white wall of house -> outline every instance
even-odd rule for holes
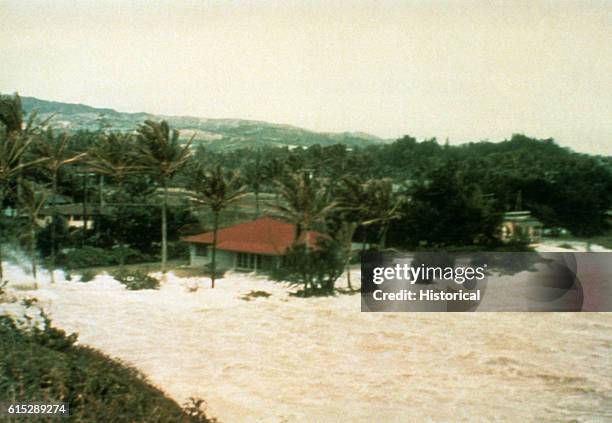
[[[206,246],[202,244],[196,244],[192,243],[189,244],[190,260],[190,266],[197,267],[204,266],[210,263],[212,254],[211,246]],[[216,267],[219,269],[230,269],[234,268],[235,258],[235,253],[222,250],[216,250]]]
[[[231,269],[234,267],[235,257],[235,253],[221,250],[217,250],[216,255],[216,265],[217,269]]]
[[[210,257],[207,255],[203,255],[202,253],[206,246],[191,243],[189,244],[190,262],[190,266],[204,266],[210,262]]]
[[[248,262],[248,267],[241,266],[238,259],[238,254],[243,254],[222,250],[217,250],[216,255],[216,267],[219,269],[235,269],[247,271],[258,270],[268,271],[273,268],[277,268],[280,264],[281,258],[274,256],[262,256],[257,260],[242,260]],[[197,267],[205,266],[210,263],[212,254],[211,247],[200,244],[189,243],[190,262],[190,266]],[[258,263],[257,266],[262,268],[255,269],[252,267],[254,263]],[[249,256],[256,256],[252,254],[246,254]]]

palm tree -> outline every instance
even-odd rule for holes
[[[184,145],[180,146],[179,131],[170,128],[166,120],[158,122],[147,120],[144,124],[140,125],[137,132],[137,139],[139,143],[140,160],[143,170],[154,178],[163,189],[162,208],[162,222],[161,231],[162,235],[161,270],[165,274],[167,270],[167,218],[168,196],[168,184],[179,170],[184,168],[191,156],[190,147],[193,137]]]
[[[23,160],[33,141],[33,137],[38,127],[35,123],[35,115],[31,114],[28,122],[24,125],[20,99],[17,94],[13,97],[0,96],[0,227],[2,227],[4,214],[3,205],[8,192],[14,181],[18,181],[21,177],[22,172],[28,168],[44,162],[45,158]],[[2,254],[2,240],[0,240],[0,282],[3,277]]]
[[[349,266],[351,255],[351,248],[352,242],[356,229],[367,221],[369,212],[367,208],[368,198],[365,184],[356,176],[348,176],[341,179],[340,184],[337,190],[338,204],[338,209],[342,223],[337,237],[345,249],[345,267],[347,274],[347,280],[348,288],[352,290],[352,286]]]
[[[375,224],[380,225],[379,234],[379,249],[384,249],[386,244],[386,238],[390,223],[394,220],[401,218],[403,214],[400,209],[404,201],[402,197],[394,193],[391,179],[387,178],[381,179],[373,179],[368,181],[365,185],[365,191],[367,199],[366,208],[371,217],[362,223],[365,226]]]
[[[6,96],[0,95],[0,123],[5,127],[8,137],[12,139],[21,138],[26,139],[39,134],[41,128],[45,126],[48,121],[51,120],[52,116],[40,123],[36,119],[37,115],[36,111],[31,112],[26,121],[25,119],[20,96],[16,93],[12,96]],[[21,169],[18,173],[16,178],[18,182],[17,185],[18,195],[22,185],[20,182],[21,174],[24,169]]]
[[[8,192],[12,184],[25,169],[41,162],[41,160],[36,160],[27,162],[23,162],[22,158],[28,149],[31,143],[31,138],[13,137],[9,137],[5,131],[1,131],[0,134],[0,228],[3,224],[4,211],[3,204]],[[0,282],[3,276],[2,255],[2,241],[0,238]]]
[[[4,126],[8,134],[21,133],[23,129],[24,116],[20,98],[18,94],[13,95],[15,96],[0,96],[0,121]]]
[[[244,175],[245,183],[253,190],[255,197],[255,218],[259,217],[260,211],[260,202],[259,197],[261,189],[261,186],[265,176],[263,167],[261,161],[261,153],[259,149],[256,153],[254,161],[247,163],[244,169],[245,173]]]
[[[58,219],[57,206],[58,182],[61,169],[65,166],[76,163],[84,158],[87,153],[80,153],[74,154],[69,151],[70,139],[66,133],[62,133],[56,137],[51,128],[48,128],[43,135],[34,145],[34,154],[38,157],[44,159],[44,166],[51,176],[51,191],[52,195],[51,210],[52,214],[51,231],[51,281],[54,282],[54,273],[56,265],[57,246],[56,245],[56,230]]]
[[[307,172],[301,172],[286,177],[277,182],[278,191],[280,198],[280,202],[276,207],[283,216],[286,219],[296,226],[295,241],[297,242],[302,234],[313,229],[314,225],[324,222],[328,214],[336,207],[336,203],[329,203],[326,190],[317,183],[316,179],[312,178]],[[310,240],[306,239],[307,248]]]
[[[280,180],[277,184],[280,198],[277,208],[284,218],[294,224],[296,229],[295,232],[294,244],[297,244],[301,237],[302,233],[306,234],[305,239],[305,252],[306,268],[310,268],[310,240],[308,234],[316,224],[322,224],[331,211],[336,207],[336,203],[330,203],[326,190],[318,184],[316,180],[307,171],[299,173],[290,175],[285,178]],[[308,292],[311,281],[311,275],[306,275],[304,282],[304,291]]]
[[[124,184],[127,177],[143,170],[137,163],[134,150],[134,138],[131,134],[111,133],[102,135],[88,152],[87,164],[92,171],[102,176],[107,176],[113,179],[117,185],[117,196],[118,212],[119,218],[117,222],[118,225],[120,258],[120,269],[123,269],[125,261],[125,254],[124,250],[125,240],[125,228],[124,221],[126,200],[125,202]]]
[[[273,158],[265,162],[262,168],[263,174],[263,179],[267,185],[271,185],[274,186],[279,179],[285,174],[286,170],[286,165],[281,159],[277,158]],[[278,191],[274,190],[275,198],[278,199]]]
[[[216,255],[217,237],[219,222],[219,216],[222,210],[245,196],[244,187],[239,174],[236,172],[224,172],[219,164],[213,170],[207,171],[201,167],[197,168],[193,175],[191,186],[194,194],[190,199],[196,203],[203,205],[209,208],[213,214],[213,237],[211,263],[211,274],[212,288],[215,288],[216,270]]]
[[[38,228],[38,220],[39,214],[45,203],[46,199],[44,192],[37,190],[34,184],[26,181],[22,181],[22,187],[19,198],[19,203],[27,214],[29,222],[29,234],[26,235],[31,265],[32,274],[35,280],[37,277],[36,242],[36,231]]]

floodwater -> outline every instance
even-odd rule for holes
[[[490,421],[597,422],[612,421],[612,313],[361,313],[359,295],[304,299],[289,295],[290,287],[257,277],[233,273],[219,281],[214,291],[204,279],[180,279],[171,275],[160,291],[127,291],[109,276],[100,276],[90,283],[58,281],[54,286],[45,283],[35,291],[19,291],[20,295],[38,296],[42,306],[50,312],[56,326],[79,333],[79,342],[93,346],[140,369],[149,380],[181,403],[194,396],[207,400],[209,414],[225,422],[325,422]],[[272,295],[247,301],[240,297],[252,290],[264,291]],[[196,293],[188,290],[200,286]]]

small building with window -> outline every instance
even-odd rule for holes
[[[55,210],[58,215],[63,217],[66,221],[68,228],[82,228],[86,225],[87,228],[93,228],[94,219],[99,215],[109,215],[109,210],[94,204],[91,204],[84,208],[83,204],[74,203],[72,204],[57,204]],[[53,206],[48,206],[41,209],[36,223],[41,227],[45,227],[50,224],[53,219]],[[85,211],[87,214],[83,215]]]
[[[536,218],[532,216],[530,211],[513,211],[505,213],[501,227],[501,239],[503,242],[520,241],[524,241],[530,244],[536,244],[540,242],[542,233],[542,223]]]
[[[282,259],[286,252],[294,243],[296,231],[295,225],[269,217],[262,217],[255,220],[219,229],[217,233],[217,242],[216,265],[217,269],[267,272],[279,267]],[[210,264],[213,239],[213,231],[183,237],[182,240],[190,244],[190,266],[205,266]],[[309,243],[315,243],[320,234],[311,230],[302,236],[302,241],[308,239]]]

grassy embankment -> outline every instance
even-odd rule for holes
[[[0,316],[0,401],[13,403],[59,401],[69,403],[70,421],[81,422],[213,422],[217,420],[206,417],[200,401],[195,401],[183,408],[152,385],[136,370],[89,347],[74,345],[76,335],[67,336],[64,332],[52,327],[48,321],[44,329],[23,330],[17,327],[12,319],[6,316]],[[39,418],[27,421],[51,421],[52,418]],[[13,420],[24,421],[22,417]]]

